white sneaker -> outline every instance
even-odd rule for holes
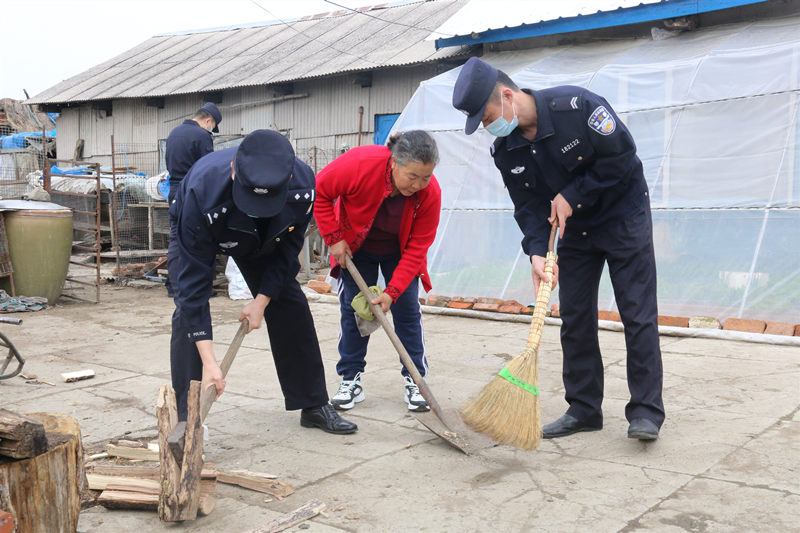
[[[413,381],[411,377],[405,376],[405,391],[404,398],[410,411],[423,412],[428,411],[430,408],[423,396],[420,394],[418,386]]]
[[[338,410],[348,410],[354,407],[355,403],[359,403],[365,400],[365,395],[360,380],[361,373],[357,373],[353,380],[341,380],[337,394],[332,398],[330,402],[333,407]]]

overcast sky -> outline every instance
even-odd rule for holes
[[[293,18],[311,14],[334,11],[341,8],[322,0],[2,0],[3,25],[0,34],[0,98],[26,99],[23,89],[32,97],[65,79],[80,73],[131,48],[157,34],[186,30],[208,28],[244,23]],[[353,8],[384,3],[380,0],[331,0],[338,4]]]

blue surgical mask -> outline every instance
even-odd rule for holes
[[[501,95],[501,113],[499,117],[485,128],[490,134],[496,137],[503,137],[507,136],[514,131],[514,130],[518,125],[518,119],[512,102],[512,109],[514,112],[514,117],[510,123],[503,118],[503,99]]]

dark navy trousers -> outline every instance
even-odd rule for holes
[[[323,364],[313,320],[306,297],[296,280],[290,277],[277,297],[272,298],[264,313],[272,353],[287,411],[320,406],[328,402]],[[188,340],[188,331],[180,326],[180,308],[176,308],[172,318],[171,359],[172,384],[176,394],[179,420],[187,420],[187,397],[190,380],[201,380],[203,366],[195,343]],[[260,278],[258,262],[250,263],[236,261],[253,295],[258,292]],[[228,383],[232,390],[236,389],[235,383]],[[221,363],[221,354],[217,354],[217,361]]]
[[[569,219],[565,235],[558,244],[560,314],[562,319],[561,340],[563,352],[563,380],[569,405],[567,413],[587,424],[602,428],[603,373],[604,369],[598,339],[598,292],[603,266],[607,262],[618,309],[623,323],[627,352],[627,376],[630,398],[625,411],[627,419],[646,418],[661,426],[665,416],[662,398],[663,374],[657,320],[656,270],[652,234],[652,223],[649,201],[638,210],[621,220],[614,220],[599,227],[585,230],[571,228]]]
[[[365,370],[365,360],[369,337],[361,337],[357,327],[354,312],[351,306],[352,299],[360,292],[354,280],[345,269],[341,269],[338,290],[341,316],[340,321],[341,329],[338,347],[341,360],[337,364],[337,372],[344,380],[352,380],[356,374]],[[424,340],[420,304],[418,298],[418,288],[419,278],[416,276],[390,309],[395,332],[413,361],[420,374],[424,377],[429,369],[425,355]],[[376,255],[358,251],[351,259],[369,287],[377,284],[379,267],[385,280],[390,280],[400,260],[400,254]],[[410,375],[403,366],[401,373],[405,376]]]

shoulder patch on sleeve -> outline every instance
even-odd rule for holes
[[[553,111],[575,111],[581,108],[581,95],[575,95],[573,96],[561,96],[553,98],[550,103],[550,106]]]
[[[603,106],[598,106],[592,113],[588,120],[589,127],[602,135],[609,135],[613,133],[617,127],[614,119],[610,112]]]

